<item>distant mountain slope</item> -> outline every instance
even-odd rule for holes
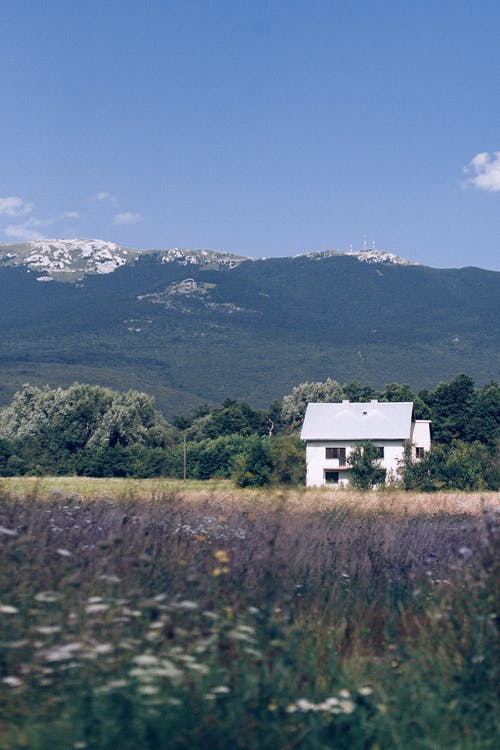
[[[76,380],[142,389],[155,394],[161,407],[169,417],[206,400],[219,401],[228,396],[247,399],[255,405],[265,405],[289,391],[298,382],[330,376],[342,381],[357,379],[379,386],[397,379],[420,389],[467,370],[480,384],[500,373],[500,274],[473,268],[444,270],[409,264],[404,259],[363,262],[357,257],[331,252],[256,261],[209,251],[178,250],[121,254],[115,256],[126,259],[113,272],[88,274],[76,284],[39,283],[40,272],[12,260],[0,266],[0,403],[5,403],[23,382],[67,384]]]

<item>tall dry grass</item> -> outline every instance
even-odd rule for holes
[[[198,489],[176,484],[173,488],[126,486],[97,498],[95,485],[66,494],[60,487],[35,483],[19,497],[4,490],[0,498],[0,574],[2,638],[0,746],[7,748],[197,748],[388,748],[496,748],[495,680],[498,517],[495,495],[454,493],[425,496],[394,492],[361,494],[325,491],[234,491],[227,485]]]

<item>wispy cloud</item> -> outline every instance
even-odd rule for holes
[[[119,225],[130,225],[135,224],[141,221],[142,217],[140,213],[133,212],[127,211],[127,212],[118,213],[114,217],[113,223]]]
[[[15,217],[30,214],[33,208],[33,204],[27,202],[22,198],[18,196],[9,196],[0,198],[0,215],[4,215],[10,217]]]
[[[95,196],[95,200],[100,201],[107,201],[115,203],[116,201],[116,197],[112,194],[108,192],[104,191],[100,192],[98,192]]]
[[[62,222],[69,219],[73,220],[78,219],[80,215],[77,211],[72,210],[61,213],[56,216],[43,218],[32,216],[28,216],[23,220],[18,223],[11,223],[6,226],[3,231],[6,236],[13,239],[21,241],[31,241],[46,238],[46,234],[42,233],[44,229]],[[12,203],[12,199],[1,199],[4,203],[3,215],[11,217],[15,216],[19,218],[32,210],[32,204],[25,203],[22,199],[18,199],[21,203],[18,202]],[[9,203],[4,202],[9,200]]]
[[[44,235],[34,229],[29,228],[26,224],[9,224],[4,230],[5,236],[21,241],[31,241],[44,238]]]
[[[479,189],[492,192],[500,191],[500,151],[490,153],[482,152],[473,157],[468,166],[464,168],[464,172],[468,177],[468,182],[472,184]]]

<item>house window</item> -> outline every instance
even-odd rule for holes
[[[326,447],[325,452],[325,459],[339,459],[339,466],[346,466],[346,448],[332,447]]]
[[[415,454],[417,459],[420,459],[424,457],[425,450],[423,447],[417,446],[415,450]]]
[[[377,459],[383,459],[384,457],[384,447],[378,446],[376,446],[377,450]]]
[[[324,477],[325,475],[325,483],[328,484],[338,484],[339,482],[339,473],[340,472],[336,471],[325,470]]]

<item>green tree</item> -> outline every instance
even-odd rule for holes
[[[386,474],[386,469],[379,466],[379,449],[370,441],[364,441],[353,448],[347,461],[350,467],[350,481],[355,488],[366,490],[385,482]]]
[[[429,392],[424,392],[420,394],[430,407],[433,427],[433,437],[436,442],[450,445],[454,439],[469,440],[471,435],[470,427],[476,396],[474,382],[471,377],[465,374],[460,374],[449,383],[442,382]]]
[[[430,409],[424,401],[412,391],[408,384],[391,383],[386,385],[379,397],[382,402],[413,402],[414,406],[414,415],[416,419],[430,419],[431,415]]]
[[[236,458],[235,466],[234,479],[238,487],[261,487],[270,483],[274,464],[270,443],[270,439],[266,437],[252,436],[247,443],[247,447],[244,453]]]
[[[287,395],[282,399],[282,420],[294,429],[302,423],[307,405],[311,403],[338,402],[342,400],[344,393],[341,385],[335,380],[328,378],[325,382],[305,382],[298,385]]]

